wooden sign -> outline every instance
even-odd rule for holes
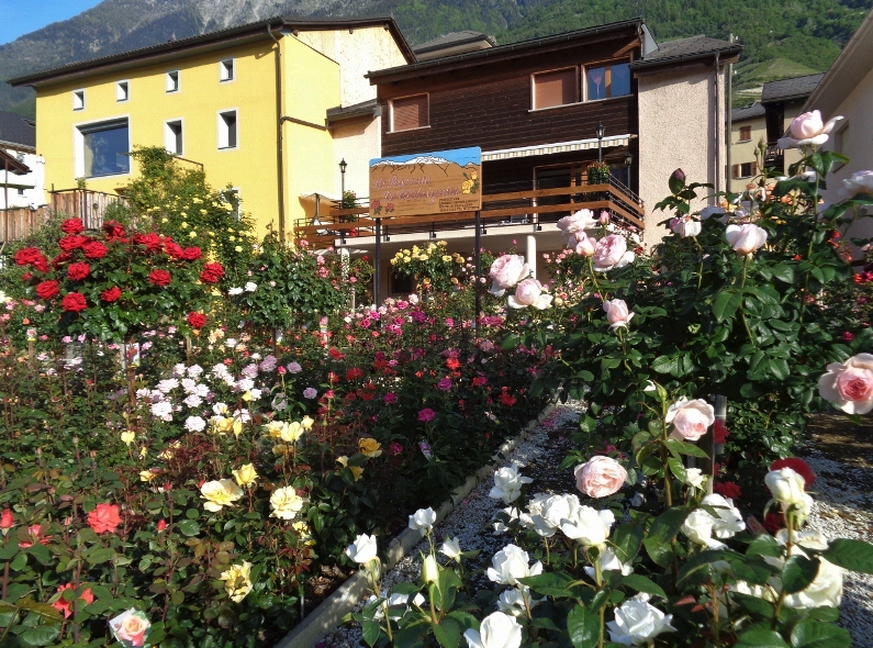
[[[481,150],[478,146],[461,149],[374,159],[370,161],[370,216],[376,218],[385,217],[426,215],[480,210],[482,182],[481,173]]]

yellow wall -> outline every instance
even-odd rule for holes
[[[315,193],[332,196],[334,185],[334,177],[338,172],[334,157],[332,136],[324,127],[326,109],[340,104],[340,66],[334,61],[292,37],[282,39],[284,57],[293,64],[286,64],[285,100],[284,105],[285,115],[300,121],[285,121],[283,128],[283,137],[285,144],[285,173],[288,197],[286,218],[289,231],[296,221],[307,218],[300,196]]]
[[[278,222],[278,192],[276,146],[276,98],[274,41],[268,40],[228,47],[206,54],[183,57],[74,81],[37,88],[37,149],[45,155],[47,188],[66,189],[76,186],[75,143],[76,126],[121,117],[128,117],[131,145],[164,146],[164,122],[181,119],[183,123],[183,157],[204,164],[209,184],[218,189],[230,184],[239,188],[244,210],[255,216],[259,231],[265,230],[267,222]],[[218,112],[237,110],[238,146],[234,149],[218,150]],[[87,179],[88,188],[112,193],[127,184],[137,173],[132,164],[132,173]],[[219,61],[233,57],[234,61],[234,80],[222,83],[219,79]],[[166,93],[166,72],[179,70],[179,92]],[[129,100],[121,103],[115,99],[118,81],[128,81]],[[85,108],[73,111],[73,91],[85,90]]]
[[[754,177],[734,178],[734,166],[746,163],[757,163],[756,155],[759,143],[762,139],[766,143],[767,138],[765,117],[761,116],[732,123],[731,137],[730,141],[731,147],[731,165],[729,181],[729,192],[741,192],[746,190],[748,184],[753,181]],[[747,140],[740,140],[741,127],[751,126],[751,137]],[[756,169],[753,176],[761,172],[761,169]]]

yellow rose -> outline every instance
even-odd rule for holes
[[[231,236],[227,239],[231,242],[237,241],[235,236]]]
[[[122,432],[121,436],[121,440],[129,447],[135,439],[135,432],[127,430],[129,431]]]
[[[427,261],[429,260],[429,256],[426,254],[422,254],[417,258],[421,261]]]
[[[197,232],[192,230],[189,234],[189,238],[196,238],[197,234]]]
[[[226,506],[233,506],[233,503],[238,500],[243,496],[243,492],[237,484],[231,479],[223,479],[205,482],[200,488],[202,498],[206,500],[204,508],[211,512],[217,512]]]
[[[235,246],[234,250],[236,251],[234,252],[241,253],[243,250],[244,249],[240,246]]]
[[[282,519],[289,520],[293,519],[302,510],[306,500],[298,495],[292,486],[275,489],[270,496],[270,504],[272,511],[269,517],[276,517]]]
[[[252,463],[247,464],[242,466],[237,470],[232,471],[233,476],[240,487],[252,485],[258,477],[258,475]]]
[[[294,449],[292,446],[283,444],[276,444],[272,449],[273,454],[279,456],[283,456],[292,453]]]
[[[304,429],[307,430],[311,429],[314,423],[314,419],[307,415],[301,420],[301,424]]]
[[[253,588],[250,578],[252,564],[246,560],[240,565],[233,565],[228,569],[220,574],[220,578],[225,584],[225,590],[233,602],[240,603]]]
[[[280,434],[282,440],[288,443],[294,443],[302,436],[304,429],[300,422],[290,422],[285,425]]]
[[[354,481],[358,481],[361,477],[363,472],[363,468],[356,466],[348,466],[348,456],[342,456],[337,458],[337,462],[341,464],[344,467],[349,469],[352,474]]]
[[[442,261],[446,263],[448,263],[452,261],[452,257],[449,255],[446,255],[442,256]]]
[[[181,229],[186,229],[190,226],[189,225],[188,223],[183,221],[180,226]]]
[[[241,397],[242,401],[249,402],[253,400],[253,396],[250,391],[246,391]]]
[[[307,546],[311,546],[315,545],[315,540],[312,538],[310,526],[303,520],[292,523],[292,530],[297,534],[298,538],[303,545]]]
[[[360,438],[358,444],[359,452],[367,457],[374,458],[380,456],[382,453],[381,448],[381,444],[373,438]]]
[[[209,212],[205,209],[200,209],[200,214],[205,215]]]
[[[141,482],[150,482],[158,476],[158,472],[151,470],[145,470],[140,472],[139,474]]]

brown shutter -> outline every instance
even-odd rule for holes
[[[751,173],[750,175],[754,176],[758,174],[758,169],[757,162],[752,162],[751,165]]]
[[[393,100],[392,104],[393,112],[393,130],[396,131],[420,128],[429,125],[429,103],[427,94],[422,94]]]
[[[740,166],[739,164],[735,164],[733,165],[732,166],[732,177],[735,179],[740,177]]]
[[[534,75],[534,108],[543,108],[574,103],[577,101],[577,88],[576,67]]]

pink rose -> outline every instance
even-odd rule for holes
[[[562,233],[569,237],[577,232],[595,228],[598,222],[591,210],[586,209],[582,209],[569,216],[561,218],[557,223],[558,228],[561,229]]]
[[[522,281],[517,285],[515,293],[508,298],[508,305],[513,308],[518,309],[525,308],[529,306],[542,310],[549,307],[552,301],[552,296],[544,292],[542,284],[536,279],[530,278]]]
[[[525,262],[524,257],[517,255],[502,255],[493,262],[489,274],[492,280],[492,286],[490,291],[495,297],[502,297],[506,290],[515,286],[518,282],[527,277],[530,273],[529,267]]]
[[[627,250],[627,241],[623,236],[615,234],[611,234],[597,241],[593,257],[594,271],[604,272],[613,269],[624,267],[634,259],[634,253]]]
[[[633,318],[634,314],[630,312],[625,302],[619,298],[614,300],[608,300],[604,301],[603,306],[607,319],[610,324],[610,328],[613,329],[620,327],[626,327],[630,320]]]
[[[821,397],[837,406],[841,410],[849,414],[865,414],[873,409],[873,355],[866,353],[861,353],[850,358],[843,363],[832,363],[827,366],[827,373],[821,376],[818,383],[819,392]]]
[[[836,116],[823,125],[820,111],[816,110],[796,116],[789,127],[789,136],[778,139],[777,144],[782,149],[811,145],[819,146],[827,141],[828,135],[837,121],[842,120],[842,116]]]
[[[713,406],[702,399],[691,400],[683,399],[671,405],[668,409],[665,422],[674,424],[674,435],[688,441],[696,441],[701,438],[715,421]]]
[[[570,247],[574,247],[576,253],[586,257],[594,256],[593,255],[595,251],[596,240],[590,237],[583,231],[578,231],[569,240]]]
[[[615,493],[620,490],[629,475],[624,467],[617,461],[607,456],[599,455],[593,457],[587,462],[576,467],[574,471],[577,489],[591,498],[601,498]]]
[[[737,253],[744,254],[750,254],[762,247],[766,241],[768,237],[767,231],[756,225],[749,223],[739,225],[729,225],[726,229],[725,236],[728,242]]]
[[[697,236],[701,230],[701,223],[698,221],[681,218],[675,218],[670,220],[669,227],[673,232],[682,238]]]
[[[145,636],[151,625],[149,621],[142,612],[136,610],[132,608],[111,621],[111,626],[118,640],[134,647],[144,645]]]

